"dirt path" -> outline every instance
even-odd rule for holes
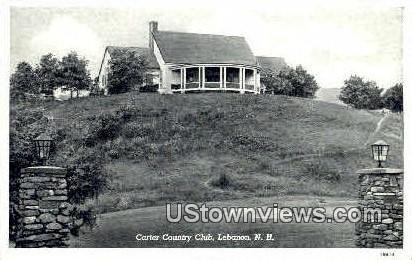
[[[375,129],[369,136],[364,144],[364,146],[367,146],[372,138],[379,132],[381,128],[384,121],[388,118],[389,114],[385,114],[378,122],[375,128]]]

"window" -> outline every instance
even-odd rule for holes
[[[174,90],[181,89],[181,71],[180,69],[176,69],[171,71],[171,89]]]
[[[186,71],[186,82],[189,83],[195,82],[199,82],[199,68],[195,67],[197,68],[187,68]]]
[[[226,70],[226,88],[240,88],[240,68],[227,67]]]
[[[228,67],[227,69],[226,67],[226,82],[237,83],[239,83],[240,78],[239,75],[240,69],[238,68],[232,68]]]
[[[205,82],[220,82],[220,68],[218,67],[205,67]]]
[[[254,75],[254,71],[251,69],[245,69],[245,89],[250,90],[254,90],[255,80]]]
[[[198,67],[194,67],[192,68],[186,68],[186,88],[199,88],[200,78],[199,69]]]
[[[220,67],[205,67],[205,88],[220,88]]]

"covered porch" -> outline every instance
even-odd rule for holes
[[[255,93],[260,93],[260,79],[258,70],[255,67],[219,65],[200,65],[198,66],[186,66],[172,67],[170,68],[171,74],[171,88],[172,92],[180,92],[201,90],[216,91],[236,91],[242,93],[248,92]]]

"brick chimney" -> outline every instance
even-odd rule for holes
[[[158,25],[157,21],[150,21],[149,24],[149,47],[152,52],[153,52],[153,47],[154,45],[153,34],[157,32],[158,30]]]

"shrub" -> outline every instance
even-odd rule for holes
[[[90,124],[85,140],[86,140],[86,144],[90,146],[94,145],[100,141],[104,141],[115,138],[119,133],[122,119],[116,114],[110,113],[105,114],[101,114],[95,118],[89,118]]]
[[[385,107],[395,112],[399,112],[403,111],[403,85],[404,84],[400,83],[392,87],[387,90],[383,96],[384,102]]]
[[[102,151],[98,150],[98,151],[84,147],[77,147],[75,152],[61,153],[56,160],[56,165],[60,165],[68,169],[67,179],[68,185],[68,195],[70,203],[84,203],[87,198],[97,198],[99,194],[101,194],[103,190],[110,188],[109,184],[110,182],[110,176],[104,168],[105,159]]]
[[[140,88],[140,92],[146,92],[153,93],[158,91],[159,87],[159,85],[157,84],[155,85],[149,85],[141,86]]]
[[[231,146],[252,151],[268,151],[272,150],[273,146],[273,143],[271,142],[269,138],[262,136],[251,136],[247,135],[238,134],[231,136],[230,139]]]
[[[221,173],[218,178],[215,178],[211,180],[210,184],[215,187],[217,187],[223,189],[227,189],[231,186],[233,181],[231,179],[226,173]]]
[[[71,234],[75,236],[79,236],[79,232],[81,227],[83,226],[88,227],[91,231],[97,224],[97,212],[94,206],[95,205],[88,204],[84,204],[82,205],[77,205],[71,210],[70,215],[71,216],[73,221],[70,224],[70,230]]]
[[[262,79],[263,85],[267,88],[265,93],[272,94],[283,95],[303,97],[308,98],[313,98],[315,94],[319,87],[313,75],[310,74],[300,65],[295,68],[286,68],[276,73],[274,72],[267,72],[262,74]]]
[[[152,140],[156,140],[160,138],[160,136],[157,125],[158,123],[155,122],[151,123],[150,123],[131,122],[126,124],[123,128],[122,133],[126,138],[143,137],[148,137]]]
[[[122,135],[127,138],[133,138],[138,136],[143,136],[141,135],[140,135],[141,129],[141,124],[137,122],[131,122],[124,125],[124,126],[122,130]]]
[[[315,161],[311,161],[307,163],[304,164],[304,173],[308,175],[308,176],[317,179],[315,180],[325,181],[336,182],[340,181],[341,177],[341,175],[338,171],[330,169],[327,165],[319,160]]]
[[[113,149],[108,152],[108,156],[113,159],[118,159],[120,156],[119,152],[117,150],[113,150]]]

